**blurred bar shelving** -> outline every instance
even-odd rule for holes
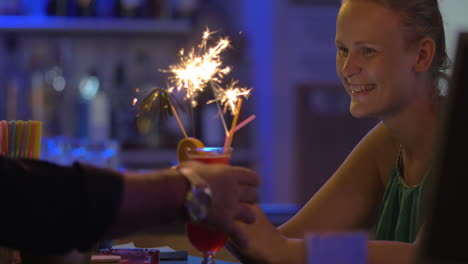
[[[191,22],[187,19],[133,19],[111,18],[56,17],[44,16],[0,16],[0,32],[22,32],[55,33],[103,33],[126,34],[187,34],[191,29]]]
[[[195,45],[198,41],[201,28],[192,16],[130,17],[108,16],[89,17],[83,16],[9,15],[0,15],[0,98],[7,98],[4,94],[15,98],[8,104],[0,105],[0,118],[9,119],[34,119],[41,120],[45,123],[44,135],[50,137],[61,136],[78,139],[108,138],[117,141],[119,168],[134,169],[162,168],[175,163],[177,158],[176,151],[177,143],[181,136],[174,120],[167,120],[153,126],[147,134],[139,133],[134,121],[134,108],[129,100],[141,96],[136,91],[142,91],[165,83],[167,76],[158,69],[164,69],[175,62],[180,50]],[[221,125],[210,121],[213,117],[213,107],[206,106],[198,108],[199,115],[191,119],[186,113],[185,122],[188,128],[192,127],[192,133],[211,146],[220,146],[224,137]],[[236,136],[236,151],[232,158],[232,164],[254,167],[256,162],[254,153],[250,146],[252,132],[250,126]],[[84,100],[82,83],[90,84],[90,79],[100,81],[93,98]],[[92,129],[92,124],[97,125],[96,116],[102,116],[102,133]],[[238,55],[230,54],[229,60],[240,64],[244,62]],[[92,114],[91,105],[100,106],[100,115]],[[63,87],[56,89],[55,82],[62,79]],[[99,91],[102,102],[95,99]],[[245,111],[246,116],[251,111]]]

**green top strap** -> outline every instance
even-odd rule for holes
[[[407,242],[412,242],[415,240],[421,225],[420,219],[422,207],[422,198],[426,183],[426,178],[425,176],[420,185],[416,186],[408,186],[404,180],[397,173],[397,168],[393,168],[391,174],[390,178],[386,188],[381,206],[380,216],[375,233],[375,240],[381,240]]]

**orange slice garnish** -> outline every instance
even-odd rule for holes
[[[196,138],[191,137],[187,137],[179,141],[177,149],[177,153],[178,161],[179,163],[188,160],[187,149],[189,149],[204,148],[205,146],[202,141]]]

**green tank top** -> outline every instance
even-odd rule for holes
[[[390,179],[386,188],[381,206],[379,219],[375,231],[375,240],[381,240],[407,242],[412,242],[415,240],[421,225],[421,221],[420,219],[422,207],[422,198],[426,183],[426,177],[424,177],[420,184],[414,187],[407,186],[404,180],[397,175],[397,168],[394,168],[391,173]]]

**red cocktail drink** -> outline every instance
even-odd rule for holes
[[[214,253],[223,247],[227,241],[228,237],[225,233],[216,231],[204,225],[189,222],[187,225],[187,234],[188,238],[194,247],[203,252],[209,252]],[[201,149],[189,150],[187,152],[189,159],[209,164],[229,164],[231,156],[231,150],[226,151],[225,153],[224,148],[199,148]]]
[[[215,252],[224,247],[225,243],[227,242],[228,236],[224,233],[213,230],[205,226],[199,224],[193,223],[187,223],[187,232],[188,238],[194,247],[203,252]]]
[[[200,157],[202,156],[192,157],[190,155],[190,159],[193,160],[201,162],[207,164],[229,164],[230,159],[230,155],[228,154],[224,155],[222,154],[218,156],[210,156]]]

